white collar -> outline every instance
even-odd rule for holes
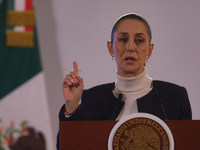
[[[145,66],[143,72],[136,76],[135,77],[127,78],[120,76],[116,71],[116,75],[115,90],[113,90],[117,93],[121,93],[136,92],[145,90],[150,88],[151,87],[152,79],[153,78],[150,78],[147,74],[147,69]]]

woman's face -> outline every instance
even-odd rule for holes
[[[149,44],[150,37],[149,36],[146,28],[144,24],[141,22],[137,20],[129,19],[128,19],[121,21],[113,35],[113,44],[110,42],[107,43],[107,45],[110,55],[115,57],[115,59],[117,67],[117,71],[120,76],[125,77],[131,77],[136,76],[141,73],[144,69],[145,60],[150,58],[153,48],[153,44]]]

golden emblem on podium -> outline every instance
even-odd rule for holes
[[[160,119],[150,114],[144,113],[138,113],[136,114],[130,115],[120,120],[113,128],[110,134],[108,142],[108,149],[111,150],[173,150],[174,148],[174,142],[172,134],[170,130],[166,124]]]

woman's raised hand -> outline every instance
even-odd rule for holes
[[[63,81],[62,87],[63,93],[65,100],[65,107],[67,112],[70,113],[74,112],[78,107],[80,102],[84,86],[83,82],[83,78],[79,76],[78,67],[77,63],[75,60],[73,63],[73,71],[72,71],[68,74],[66,76]]]

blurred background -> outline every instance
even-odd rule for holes
[[[200,43],[200,20],[199,13],[200,1],[196,0],[191,1],[183,0],[178,1],[168,0],[158,1],[160,0],[103,0],[99,1],[87,0],[34,0],[35,19],[37,28],[37,33],[42,65],[44,70],[45,82],[49,115],[52,132],[53,147],[55,146],[56,140],[56,136],[59,125],[58,114],[60,108],[64,103],[61,86],[64,76],[73,69],[72,64],[75,59],[78,62],[80,74],[84,79],[85,88],[89,88],[96,85],[115,81],[115,73],[116,69],[115,64],[108,52],[106,44],[110,37],[112,27],[115,21],[122,15],[132,12],[139,14],[146,18],[150,25],[152,30],[154,48],[152,56],[147,64],[148,75],[155,80],[162,80],[174,83],[183,86],[187,89],[192,108],[193,115],[193,119],[200,119],[199,107],[200,103],[199,99],[200,95],[200,81],[199,77],[200,71],[199,67],[200,65],[199,53]]]

